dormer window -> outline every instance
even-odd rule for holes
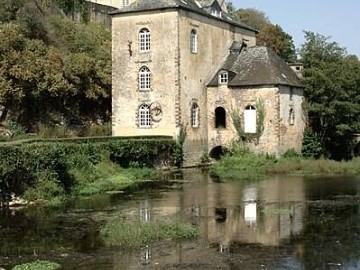
[[[228,72],[226,71],[221,71],[218,76],[218,80],[219,84],[228,84]]]
[[[211,15],[218,17],[221,17],[221,10],[220,10],[216,8],[212,8],[211,11]]]

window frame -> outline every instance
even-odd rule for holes
[[[152,124],[152,121],[150,111],[150,106],[146,104],[141,104],[138,109],[138,127],[141,128],[151,128]]]
[[[147,28],[141,28],[139,32],[139,51],[142,52],[149,52],[151,48],[151,39],[150,30]]]
[[[192,29],[190,33],[190,52],[194,54],[196,54],[198,51],[198,37],[196,29]]]
[[[142,66],[139,70],[138,75],[138,87],[139,91],[147,91],[151,90],[151,73],[150,69],[146,66]]]
[[[197,103],[195,102],[194,102],[191,107],[191,126],[194,128],[198,128],[200,125],[200,120],[199,107]]]
[[[218,76],[218,82],[220,85],[224,85],[228,84],[229,80],[229,75],[227,71],[221,71]]]

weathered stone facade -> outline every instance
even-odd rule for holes
[[[233,22],[225,13],[221,3],[216,0],[205,6],[193,0],[166,0],[162,1],[148,0],[138,0],[137,2],[112,14],[113,100],[113,136],[168,135],[177,138],[180,129],[186,129],[186,139],[184,145],[186,162],[198,161],[203,154],[208,154],[213,147],[220,146],[227,147],[237,136],[229,114],[233,108],[238,108],[240,113],[248,103],[254,105],[258,99],[264,100],[266,109],[264,131],[258,143],[253,145],[255,150],[277,154],[283,153],[288,148],[300,149],[304,124],[301,111],[302,89],[300,85],[281,81],[263,82],[259,85],[231,85],[231,76],[236,75],[236,68],[225,67],[230,53],[232,58],[237,58],[228,50],[237,45],[241,45],[236,53],[240,56],[243,48],[256,48],[256,31],[246,26]],[[215,126],[215,109],[220,106],[226,111],[226,127]],[[211,83],[218,75],[219,69],[230,73],[226,84]],[[287,122],[288,114],[291,107],[296,116],[290,126]],[[291,88],[292,99],[288,100]],[[263,50],[255,50],[258,55]]]

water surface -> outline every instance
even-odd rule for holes
[[[65,210],[50,213],[40,209],[22,211],[8,210],[0,212],[0,267],[7,269],[18,263],[31,261],[37,259],[46,259],[60,262],[64,269],[258,269],[360,269],[360,177],[335,177],[325,178],[285,176],[272,176],[260,181],[252,182],[237,181],[225,182],[210,177],[208,173],[200,170],[185,170],[167,182],[147,183],[141,190],[109,195],[105,195],[79,200]],[[118,215],[138,217],[144,222],[160,219],[182,219],[199,227],[200,237],[193,241],[174,242],[166,241],[145,246],[138,250],[129,251],[117,248],[105,248],[98,236],[99,227],[109,218]]]

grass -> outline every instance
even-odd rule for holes
[[[58,264],[53,262],[38,260],[37,261],[29,263],[27,263],[15,266],[12,270],[56,270],[61,268],[62,267]]]
[[[299,157],[290,157],[292,158],[283,157],[278,159],[272,156],[262,154],[258,155],[244,150],[230,153],[224,157],[218,162],[211,167],[211,173],[225,179],[242,180],[251,180],[260,179],[269,174],[285,174],[308,175],[322,175],[326,176],[339,175],[344,175],[348,176],[360,174],[360,158],[355,158],[350,161],[338,161],[322,159],[306,159]]]
[[[296,159],[279,159],[277,163],[267,168],[267,173],[290,174],[313,175],[356,175],[360,174],[360,158],[355,158],[350,161],[336,161],[332,160],[320,159],[316,160],[308,159],[294,158]]]
[[[154,179],[157,175],[156,171],[154,169],[146,168],[132,168],[124,169],[108,160],[104,160],[97,164],[87,169],[76,169],[72,171],[78,184],[74,190],[74,194],[84,196],[99,194],[109,191],[118,191],[123,189],[131,185],[135,184],[144,180]]]
[[[114,246],[126,248],[137,248],[151,243],[152,242],[168,239],[189,239],[196,238],[199,234],[199,230],[194,226],[182,223],[179,221],[164,221],[166,220],[147,222],[143,222],[139,220],[135,221],[131,221],[127,220],[123,217],[118,217],[111,220],[101,229],[100,234],[104,242],[108,246]]]
[[[239,154],[232,155],[228,155],[224,157],[218,162],[214,164],[211,168],[211,173],[212,173],[224,178],[231,179],[247,180],[260,179],[265,176],[268,167],[275,163],[274,158],[275,157],[263,155],[257,155],[253,153],[247,152]]]

